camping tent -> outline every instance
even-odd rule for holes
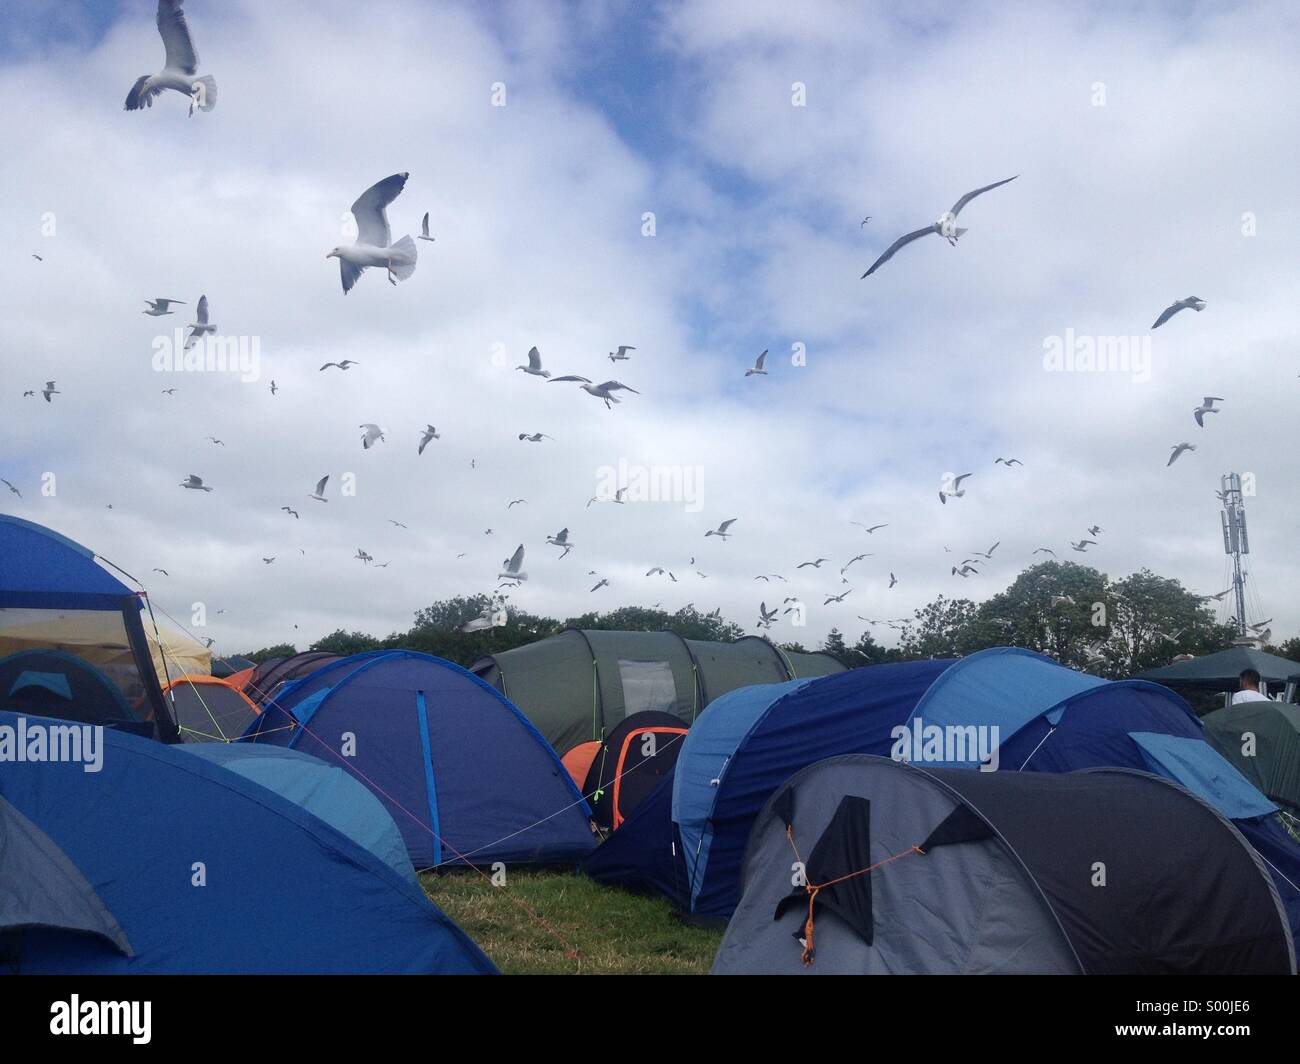
[[[624,718],[643,711],[669,712],[689,725],[714,699],[737,687],[842,672],[845,666],[826,653],[788,653],[753,635],[731,643],[688,640],[670,631],[646,632],[569,629],[551,637],[479,660],[470,669],[512,700],[562,756],[581,742],[598,741]]]
[[[606,831],[616,829],[673,770],[688,729],[681,720],[670,714],[645,711],[625,718],[598,746],[581,789],[591,805],[595,822]]]
[[[112,613],[69,610],[8,610],[5,616],[3,639],[11,650],[26,648],[53,648],[66,650],[101,668],[110,671],[133,670],[135,666],[134,650],[129,642],[122,640],[119,619]],[[211,673],[212,651],[187,634],[151,617],[144,619],[144,633],[154,671],[160,686],[181,675]]]
[[[794,771],[826,757],[849,752],[904,756],[921,743],[900,744],[903,736],[948,735],[961,740],[987,735],[1002,770],[1065,772],[1088,767],[1128,767],[1154,772],[1184,785],[1230,818],[1268,863],[1295,927],[1300,928],[1300,848],[1277,821],[1276,807],[1215,752],[1186,702],[1168,689],[1143,681],[1109,682],[1062,667],[1044,656],[1013,648],[991,648],[955,662],[935,661],[870,667],[801,684],[781,684],[739,690],[711,705],[687,736],[670,787],[662,786],[583,865],[598,880],[664,893],[698,917],[727,917],[738,901],[740,859],[750,827],[763,801]],[[980,764],[978,741],[963,749],[921,751],[932,764],[973,769]]]
[[[14,517],[0,514],[0,658],[29,649],[54,649],[76,656],[96,668],[115,685],[131,712],[121,725],[149,732],[171,742],[177,733],[164,704],[142,618],[142,599],[101,566],[92,551],[45,527]],[[89,644],[85,641],[87,629],[96,633]],[[33,624],[40,630],[33,638]]]
[[[414,867],[421,869],[459,864],[556,863],[579,859],[595,845],[588,821],[590,810],[554,752],[514,706],[498,692],[455,664],[412,651],[378,651],[337,660],[282,688],[249,729],[245,740],[294,748],[348,769],[378,796],[400,828]]]
[[[1259,672],[1264,683],[1271,686],[1283,687],[1289,678],[1300,669],[1300,663],[1246,646],[1235,646],[1226,650],[1179,662],[1139,674],[1138,678],[1161,684],[1174,689],[1229,692],[1238,690],[1239,673],[1249,668]]]
[[[1295,815],[1300,815],[1300,706],[1274,701],[1251,701],[1231,705],[1207,714],[1202,720],[1207,738],[1225,759],[1232,764],[1269,798]]]
[[[264,705],[274,696],[279,685],[305,677],[317,669],[341,659],[336,654],[320,651],[307,651],[287,657],[269,659],[254,669],[244,684],[244,693],[259,706]]]
[[[183,740],[188,743],[230,742],[242,735],[261,710],[243,694],[240,689],[221,679],[203,675],[177,677],[163,689]]]
[[[0,773],[0,835],[6,842],[0,865],[0,971],[45,974],[491,973],[495,969],[481,952],[415,885],[331,825],[253,781],[187,751],[106,730],[96,772],[79,760],[9,762]],[[0,741],[30,741],[33,726],[49,730],[59,722],[0,713]]]
[[[1192,793],[1157,776],[1122,768],[1051,775],[924,768],[870,755],[847,755],[820,762],[798,772],[772,796],[758,815],[743,867],[743,895],[715,958],[713,973],[834,974],[1295,974],[1297,960],[1287,919],[1264,864],[1227,819]],[[792,888],[791,866],[802,864],[805,882]]]
[[[182,745],[181,749],[236,773],[280,795],[328,823],[377,856],[406,879],[418,885],[400,832],[381,802],[349,772],[303,753],[285,748],[246,743],[203,743]]]
[[[656,789],[612,836],[584,863],[584,871],[599,881],[662,893],[696,916],[718,918],[729,916],[739,896],[739,867],[753,818],[765,799],[795,771],[814,761],[847,752],[888,752],[891,727],[903,720],[928,687],[952,662],[940,660],[870,666],[812,680],[798,680],[736,689],[715,700],[686,735],[672,777]]]

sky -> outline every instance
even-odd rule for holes
[[[1215,490],[1229,470],[1249,478],[1250,621],[1272,617],[1276,641],[1296,633],[1297,524],[1296,173],[1300,171],[1300,12],[1288,5],[673,3],[186,2],[200,67],[219,86],[215,108],[193,114],[175,91],[138,113],[121,106],[135,78],[163,65],[153,3],[17,0],[0,35],[5,315],[0,316],[0,478],[0,508],[68,534],[142,580],[156,605],[227,654],[289,640],[301,647],[338,628],[388,635],[436,599],[493,592],[503,560],[523,543],[528,581],[510,593],[510,606],[558,618],[629,605],[715,609],[753,631],[760,604],[798,597],[806,624],[777,623],[771,637],[815,646],[833,626],[853,642],[871,620],[905,617],[940,594],[988,598],[1049,549],[1118,578],[1145,567],[1207,595],[1228,587]],[[393,287],[373,268],[345,296],[329,249],[351,241],[349,206],[365,188],[398,171],[411,176],[389,213],[394,239],[431,221],[414,276]],[[158,356],[203,293],[222,337],[256,357],[256,372],[160,370]],[[959,244],[923,237],[864,280],[860,275],[897,236],[933,222],[965,191],[1017,175],[963,209]],[[626,383],[618,406],[517,370],[535,344],[549,372]],[[1127,352],[1121,365],[1055,367],[1051,351],[1095,343]],[[619,504],[590,497],[646,477],[675,489]],[[951,565],[1000,543],[978,576],[953,577]],[[1208,303],[1151,330],[1161,309],[1189,295]],[[146,298],[185,300],[172,317],[143,316]],[[938,502],[945,476],[964,473],[964,496]],[[1208,394],[1225,400],[1198,428],[1191,412]],[[565,559],[545,539],[566,526],[576,547]],[[386,439],[364,450],[360,424],[382,425]],[[1082,554],[1070,549],[1093,524],[1105,529]],[[327,504],[307,497],[328,472]],[[765,348],[767,375],[744,376]],[[441,435],[417,454],[426,423]],[[734,517],[729,539],[704,535]],[[191,473],[214,490],[182,490]],[[1165,465],[1179,442],[1197,447]]]

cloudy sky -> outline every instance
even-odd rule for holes
[[[217,107],[192,117],[176,92],[135,114],[121,107],[134,79],[163,65],[149,0],[15,0],[0,31],[0,112],[4,117],[0,346],[0,473],[24,495],[0,494],[4,510],[51,525],[144,579],[154,600],[182,622],[201,601],[220,650],[311,640],[338,627],[387,634],[435,599],[493,590],[502,559],[523,542],[529,579],[511,602],[552,617],[631,604],[715,608],[751,627],[761,602],[798,594],[808,605],[807,628],[774,627],[773,637],[815,643],[834,625],[855,640],[867,618],[903,617],[940,593],[982,598],[1001,590],[1043,545],[1118,577],[1145,566],[1207,594],[1227,587],[1215,492],[1225,471],[1251,474],[1252,618],[1274,616],[1277,639],[1297,632],[1297,308],[1300,17],[1293,5],[1032,5],[705,3],[187,2],[202,73],[217,78]],[[345,297],[329,249],[348,241],[348,206],[371,183],[405,170],[411,178],[390,212],[394,237],[432,225],[414,276],[394,288],[374,269]],[[203,292],[221,334],[260,356],[255,381],[230,372],[158,372],[154,355]],[[965,209],[957,248],[927,236],[863,281],[859,276],[895,237],[935,220],[966,190],[1019,174]],[[1070,339],[1128,346],[1139,362],[1103,370],[1047,368],[1048,349]],[[516,371],[534,344],[552,373],[620,380],[638,391],[612,409],[578,389]],[[587,505],[613,471],[687,485],[676,497]],[[1001,541],[979,577],[953,578],[951,563]],[[1190,294],[1209,302],[1150,332],[1163,307]],[[172,318],[143,317],[144,300],[162,295],[187,301]],[[944,474],[971,473],[965,497],[938,503]],[[544,539],[566,525],[578,547],[563,561]],[[1068,548],[1094,522],[1106,529],[1085,559]],[[1227,400],[1199,429],[1190,411],[1208,394]],[[363,451],[361,423],[382,424],[387,440]],[[178,487],[193,472],[215,489],[209,494]],[[330,503],[306,498],[328,472]],[[360,363],[346,374],[317,367],[346,357]],[[765,348],[768,376],[743,376]],[[60,395],[23,397],[52,377]],[[636,346],[626,363],[606,359],[620,343]],[[729,541],[703,534],[736,517]],[[426,422],[442,435],[416,455]],[[1198,448],[1165,465],[1177,442]],[[853,521],[889,525],[868,537]]]

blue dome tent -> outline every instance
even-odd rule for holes
[[[175,742],[178,732],[165,706],[142,621],[143,599],[100,565],[91,550],[39,524],[0,514],[0,665],[11,655],[35,650],[74,651],[73,647],[60,645],[57,636],[61,619],[71,624],[92,614],[102,627],[103,642],[96,650],[113,658],[113,667],[78,653],[86,665],[96,668],[115,685],[129,714],[110,723],[115,727]],[[41,682],[50,695],[40,708],[43,713],[66,719],[77,719],[77,700],[61,698],[62,684],[53,675],[61,670],[47,670],[51,677]],[[7,704],[8,689],[0,692],[0,706],[35,712],[30,703],[38,688],[25,683],[26,699],[20,707]]]
[[[451,662],[411,651],[378,651],[337,660],[280,689],[241,740],[292,748],[349,771],[376,795],[397,824],[415,869],[496,862],[557,863],[580,860],[594,848],[589,807],[553,750],[511,702],[486,683]]]
[[[496,970],[478,948],[410,881],[340,831],[270,790],[189,751],[106,729],[96,772],[83,760],[8,761],[0,772],[0,834],[6,841],[0,864],[0,972],[39,974],[491,974]],[[0,744],[29,741],[34,729],[77,728],[65,722],[0,712]]]
[[[1143,681],[1110,682],[1073,671],[1031,651],[997,647],[957,661],[932,661],[869,667],[826,678],[740,689],[720,698],[701,715],[685,741],[673,774],[583,865],[599,881],[664,893],[683,910],[701,918],[728,917],[738,901],[740,868],[750,829],[763,802],[794,772],[827,757],[850,752],[890,756],[899,752],[893,729],[904,724],[911,735],[935,727],[974,732],[980,725],[997,728],[999,769],[1061,772],[1094,767],[1134,768],[1164,776],[1187,788],[1231,819],[1267,864],[1295,928],[1300,929],[1300,848],[1276,821],[1275,807],[1205,742],[1200,724],[1184,701],[1171,691]],[[976,767],[978,757],[926,762],[937,767]]]
[[[823,677],[744,687],[724,694],[709,705],[686,735],[674,772],[584,863],[584,871],[599,881],[664,893],[685,911],[701,917],[726,917],[738,900],[740,866],[753,818],[768,796],[799,767],[842,753],[888,753],[891,727],[902,721],[933,681],[950,665],[950,661],[924,661],[866,667]]]

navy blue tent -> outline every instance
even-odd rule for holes
[[[589,807],[553,750],[511,702],[477,677],[447,661],[411,651],[379,651],[338,660],[279,690],[244,736],[244,740],[290,747],[349,770],[379,798],[397,824],[416,869],[501,861],[515,863],[561,863],[584,858],[594,846]]]
[[[165,706],[141,619],[142,599],[97,562],[94,552],[46,527],[0,513],[0,659],[13,653],[36,649],[71,649],[45,643],[35,646],[23,632],[35,626],[56,631],[60,614],[95,613],[103,618],[106,640],[129,650],[130,667],[115,670],[112,678],[129,708],[129,715],[113,725],[173,742],[179,734]],[[45,712],[55,712],[54,703]]]
[[[755,686],[731,692],[708,707],[686,737],[670,784],[662,785],[583,865],[597,880],[667,894],[681,909],[700,917],[727,917],[739,900],[741,860],[755,816],[775,789],[802,767],[843,752],[903,757],[902,738],[955,729],[997,728],[998,769],[1065,772],[1088,767],[1136,768],[1174,780],[1214,806],[1250,841],[1269,868],[1295,929],[1300,930],[1300,847],[1277,822],[1275,807],[1204,740],[1200,723],[1181,697],[1144,681],[1111,682],[1073,671],[1030,651],[998,647],[957,661],[934,661],[871,667],[812,681]],[[978,767],[974,746],[961,759],[926,758],[934,767]]]
[[[358,843],[295,804],[244,777],[186,751],[120,732],[104,729],[97,759],[87,743],[73,760],[70,732],[95,732],[87,726],[0,712],[0,751],[9,753],[0,775],[0,972],[44,974],[175,974],[494,973],[492,963],[416,886]],[[39,735],[52,751],[57,729],[63,729],[63,760],[31,760]],[[29,756],[20,762],[13,754],[20,747]]]
[[[745,687],[724,694],[709,705],[686,735],[673,773],[583,864],[584,871],[599,881],[663,893],[684,910],[703,917],[726,917],[739,898],[739,871],[753,818],[771,793],[800,767],[843,753],[889,753],[891,727],[901,722],[934,680],[950,665],[950,661],[924,661],[861,668],[824,677]]]

